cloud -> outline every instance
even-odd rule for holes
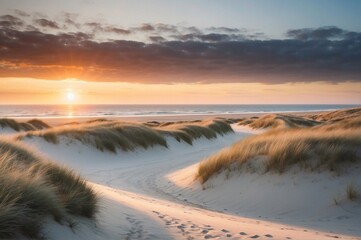
[[[78,16],[78,14],[69,13],[65,12],[67,13],[63,13],[64,22],[66,25],[67,26],[73,26],[77,28],[78,29],[80,28],[81,24],[76,21],[76,20]]]
[[[155,29],[156,27],[157,31],[165,33],[164,32],[174,33],[178,33],[178,31],[179,31],[177,26],[166,24],[159,23],[155,25]]]
[[[152,24],[150,23],[144,23],[134,27],[124,28],[118,26],[109,24],[102,22],[83,22],[79,20],[79,15],[73,13],[65,12],[58,16],[58,21],[56,22],[50,19],[46,15],[39,13],[32,14],[35,19],[32,23],[25,26],[25,22],[28,22],[30,14],[15,9],[15,13],[21,18],[9,15],[5,15],[10,19],[4,19],[0,22],[0,26],[10,28],[21,30],[37,31],[40,27],[44,31],[48,30],[69,31],[80,31],[93,33],[94,38],[103,39],[102,33],[109,33],[123,36],[121,35],[143,36],[143,39],[149,39],[150,42],[159,41],[175,40],[190,41],[204,41],[208,42],[231,41],[241,40],[246,38],[251,39],[255,39],[262,35],[250,34],[246,35],[247,31],[243,29],[222,27],[213,27],[201,29],[194,26],[176,25],[161,23]],[[164,39],[154,38],[155,35],[163,38]]]
[[[34,21],[35,25],[46,28],[58,29],[60,28],[56,22],[43,18],[39,19],[35,19]]]
[[[138,31],[144,31],[146,32],[150,31],[154,31],[155,29],[155,27],[151,24],[145,23],[140,26],[135,28],[134,29]]]
[[[23,11],[15,9],[13,12],[17,15],[23,17],[28,17],[31,15]]]
[[[166,40],[166,39],[161,36],[150,36],[149,39],[153,42],[162,42]]]
[[[214,32],[218,32],[233,33],[237,33],[241,32],[241,30],[237,28],[220,27],[209,27],[211,28],[207,28],[206,30]]]
[[[122,29],[123,28],[111,27],[106,27],[103,29],[105,32],[109,32],[119,34],[130,34],[131,32],[130,30]]]
[[[342,39],[347,38],[354,32],[350,32],[334,26],[329,26],[325,27],[317,28],[315,29],[311,28],[295,29],[287,31],[286,35],[291,38],[299,40],[323,40],[338,39]]]
[[[214,42],[219,42],[234,41],[245,40],[246,38],[245,36],[238,34],[239,35],[231,34],[224,34],[214,33],[210,33],[208,34],[192,34],[176,35],[172,35],[173,38],[178,40],[185,41],[195,41]]]
[[[12,15],[3,15],[1,16],[0,17],[0,27],[5,28],[16,28],[24,26],[24,21],[19,18]]]
[[[112,81],[154,83],[194,82],[209,83],[242,82],[258,82],[270,84],[276,83],[326,81],[334,82],[353,81],[361,82],[361,34],[357,32],[349,32],[341,29],[343,38],[332,40],[337,34],[331,31],[321,34],[311,30],[307,33],[313,37],[303,37],[304,30],[291,30],[292,39],[276,40],[253,40],[241,34],[209,33],[199,33],[199,29],[185,29],[193,33],[177,35],[174,41],[167,40],[163,35],[157,35],[159,26],[154,24],[152,33],[149,37],[150,42],[118,40],[96,40],[91,33],[78,32],[74,33],[47,33],[34,29],[30,31],[0,26],[0,77],[28,77],[44,79],[57,79],[76,78],[89,81]],[[112,27],[96,23],[88,23],[89,27],[103,31],[111,31]],[[171,34],[173,28],[169,25],[162,27]],[[6,16],[0,19],[5,21],[17,19]],[[173,30],[183,32],[184,28],[177,27]]]
[[[130,34],[131,32],[131,31],[126,29],[120,28],[113,26],[107,26],[97,22],[89,22],[85,24],[85,25],[92,28],[93,32],[103,32],[119,34]]]

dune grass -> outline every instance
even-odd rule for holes
[[[279,129],[280,128],[294,128],[311,127],[319,124],[321,123],[312,119],[300,116],[289,115],[281,114],[268,114],[257,118],[248,118],[243,120],[238,123],[238,125],[247,125],[252,128],[256,129],[265,128]]]
[[[49,128],[49,125],[42,121],[37,119],[33,119],[26,122],[19,122],[13,119],[3,118],[1,118],[0,121],[0,127],[4,128],[7,127],[8,127],[18,132],[21,131],[31,131]]]
[[[97,211],[97,195],[86,183],[83,179],[69,169],[57,165],[48,161],[21,143],[0,138],[0,239],[9,239],[24,235],[30,238],[39,238],[41,234],[41,226],[46,217],[52,216],[57,222],[72,224],[71,216],[81,216],[89,218],[93,218]]]
[[[333,111],[307,116],[317,121],[337,122],[339,121],[348,120],[354,118],[356,118],[361,117],[361,107],[358,108],[344,109]]]
[[[47,141],[53,143],[58,143],[60,137],[64,136],[70,139],[78,140],[86,144],[89,144],[102,151],[107,151],[116,152],[116,149],[119,148],[125,151],[133,150],[136,147],[140,147],[147,148],[155,145],[168,146],[165,140],[158,132],[151,128],[141,124],[129,123],[125,123],[114,121],[95,121],[97,122],[92,122],[75,125],[69,125],[47,129],[48,130],[28,132],[25,136],[31,137],[32,136],[38,136],[42,137]]]
[[[303,116],[299,115],[281,114],[269,114],[259,117],[250,117],[242,119],[238,119],[238,125],[247,125],[252,128],[257,129],[265,128],[274,129],[301,128],[304,128],[316,126],[320,126],[333,124],[341,121],[343,125],[348,121],[355,123],[360,121],[356,119],[361,119],[361,108],[354,108],[350,109],[345,109],[317,114],[308,114]]]
[[[165,124],[149,123],[145,124],[137,123],[128,123],[116,121],[94,121],[81,124],[67,125],[47,129],[39,131],[30,131],[18,138],[37,136],[43,137],[47,141],[55,144],[59,142],[59,138],[63,136],[71,139],[78,140],[82,142],[93,146],[102,151],[116,152],[118,148],[124,151],[131,151],[138,147],[146,149],[157,145],[165,147],[168,147],[166,136],[171,136],[179,141],[183,141],[191,145],[193,140],[203,137],[210,139],[233,131],[229,124],[222,120],[206,120],[208,121],[185,122],[169,123]]]
[[[319,128],[330,131],[332,130],[343,129],[361,129],[361,115],[360,117],[356,117],[348,119],[346,119],[334,122],[326,122],[323,124],[316,127]]]
[[[332,171],[337,170],[340,165],[344,165],[347,162],[361,162],[361,157],[358,151],[361,147],[361,130],[357,129],[336,127],[331,131],[324,128],[313,128],[291,129],[271,130],[262,134],[252,136],[240,141],[235,144],[204,160],[200,163],[197,176],[203,184],[212,176],[225,169],[237,170],[241,169],[249,164],[255,163],[257,158],[265,158],[262,162],[263,166],[257,166],[260,168],[264,167],[268,171],[275,171],[281,173],[288,169],[289,167],[297,164],[301,167],[313,170],[325,167]]]
[[[217,137],[217,135],[222,135],[233,132],[233,130],[227,122],[223,120],[219,120],[215,119],[215,120],[196,121],[188,122],[181,122],[161,124],[156,130],[164,135],[168,135],[174,137],[178,141],[183,141],[191,145],[193,144],[193,140],[198,138],[204,137],[208,139],[212,139]]]
[[[355,185],[351,183],[351,184],[348,185],[346,191],[347,198],[352,201],[354,201],[359,198],[360,195]]]

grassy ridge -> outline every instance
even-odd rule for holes
[[[42,137],[49,142],[54,143],[58,143],[59,137],[63,136],[71,139],[75,139],[87,144],[91,145],[102,151],[107,151],[116,152],[117,149],[121,149],[124,151],[129,151],[133,150],[137,147],[141,147],[145,149],[157,145],[168,147],[166,139],[166,136],[171,136],[179,141],[183,141],[191,145],[194,139],[204,137],[208,139],[215,138],[219,135],[222,135],[233,131],[229,124],[222,120],[207,120],[209,121],[185,122],[180,122],[163,124],[155,123],[149,124],[127,123],[116,121],[94,121],[81,124],[74,124],[51,128],[40,131],[31,131],[19,137],[28,137],[37,136]]]
[[[161,124],[156,130],[163,135],[168,135],[173,137],[180,142],[181,140],[191,145],[192,145],[194,139],[198,139],[199,138],[204,137],[208,139],[216,138],[218,133],[218,135],[223,135],[234,131],[229,124],[223,120],[208,120],[204,121],[181,122]]]
[[[225,169],[232,170],[239,170],[255,163],[257,159],[263,158],[262,165],[257,167],[263,168],[267,171],[272,171],[283,172],[289,167],[297,164],[301,167],[312,170],[325,167],[332,171],[336,170],[347,162],[361,162],[361,156],[359,151],[361,147],[361,118],[356,117],[354,118],[341,120],[332,124],[328,123],[310,128],[295,128],[287,129],[281,128],[268,131],[262,134],[252,136],[240,141],[228,148],[202,161],[199,166],[198,173],[198,178],[204,183],[212,176]]]
[[[86,182],[76,174],[67,168],[59,166],[46,160],[24,145],[14,141],[0,139],[0,239],[15,238],[20,234],[24,235],[31,238],[36,238],[40,237],[42,223],[46,217],[51,216],[57,221],[71,225],[71,215],[93,218],[97,210],[97,196],[91,188],[87,186]]]
[[[42,121],[37,119],[33,119],[26,122],[19,122],[15,120],[6,118],[2,118],[1,120],[0,118],[0,127],[4,128],[7,127],[8,127],[18,132],[21,131],[30,131],[44,129],[51,127],[49,125]]]
[[[361,117],[361,108],[353,108],[351,109],[345,109],[334,111],[313,115],[312,115],[307,116],[315,120],[320,121],[335,122],[357,118]]]
[[[361,118],[361,108],[355,108],[351,109],[346,109],[317,114],[300,116],[296,115],[284,114],[269,114],[259,117],[251,117],[238,120],[238,125],[247,125],[252,128],[256,129],[265,128],[276,129],[299,128],[311,127],[321,125],[319,126],[327,125],[342,121],[344,125],[346,121],[358,121],[357,119]]]
[[[281,114],[267,114],[269,115],[265,115],[258,118],[251,118],[245,119],[239,122],[238,125],[248,125],[252,128],[256,129],[265,128],[271,128],[275,129],[282,128],[293,128],[310,127],[315,126],[321,124],[321,123],[312,119],[304,117],[298,116],[289,115]]]

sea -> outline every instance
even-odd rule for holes
[[[0,118],[51,118],[74,117],[96,117],[101,118],[123,116],[131,117],[142,116],[165,116],[188,115],[203,115],[228,114],[251,113],[297,112],[304,112],[336,110],[347,108],[360,107],[361,105],[312,105],[270,104],[266,105],[252,104],[202,105],[162,105],[159,104],[155,105],[0,105]]]

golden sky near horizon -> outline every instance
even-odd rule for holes
[[[314,103],[325,104],[352,104],[361,102],[361,83],[343,83],[333,84],[321,82],[305,83],[271,84],[249,83],[227,83],[205,84],[191,83],[177,84],[143,84],[111,82],[90,82],[71,79],[60,81],[56,81],[21,78],[0,78],[0,104],[64,104],[70,101],[75,104],[266,104],[310,104]],[[69,99],[69,93],[74,94],[74,99]]]

